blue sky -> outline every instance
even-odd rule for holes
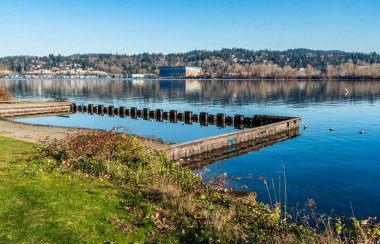
[[[67,55],[75,53],[123,53],[132,54],[144,52],[183,52],[196,49],[214,49],[238,47],[256,50],[263,49],[282,50],[292,48],[303,48],[368,52],[375,51],[380,53],[380,0],[297,0],[160,0],[8,0],[0,0],[0,56],[19,55],[46,55],[50,53]]]

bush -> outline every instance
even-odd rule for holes
[[[151,157],[136,137],[117,133],[113,131],[93,131],[86,134],[78,133],[74,133],[62,140],[47,141],[41,149],[41,155],[51,157],[56,160],[55,168],[59,167],[65,169],[80,171],[97,177],[108,178],[119,181],[127,180],[131,176],[132,170],[137,171],[142,168],[147,167],[147,162],[150,162]]]
[[[10,92],[4,89],[0,89],[0,101],[10,101],[11,99],[11,94],[9,93]]]

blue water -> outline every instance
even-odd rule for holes
[[[336,215],[352,215],[351,204],[356,217],[380,216],[380,81],[260,81],[206,80],[47,80],[2,80],[0,86],[12,91],[15,97],[22,99],[57,97],[66,97],[78,103],[111,104],[115,106],[161,108],[165,110],[176,109],[180,112],[190,110],[195,112],[208,111],[215,113],[222,112],[228,115],[241,114],[248,116],[263,114],[301,116],[309,128],[300,132],[301,136],[237,157],[220,162],[216,162],[199,171],[202,175],[206,172],[226,172],[229,177],[242,179],[236,180],[231,179],[231,186],[240,189],[245,184],[250,191],[258,192],[258,199],[269,203],[269,199],[265,186],[258,177],[262,176],[274,180],[277,200],[281,191],[281,201],[284,202],[284,167],[286,179],[288,207],[293,207],[298,204],[302,207],[307,199],[315,199],[319,211],[329,213],[333,210]],[[202,127],[198,124],[186,125],[180,122],[176,124],[130,119],[104,117],[77,113],[68,118],[56,117],[22,118],[17,120],[32,123],[110,129],[115,126],[124,126],[134,133],[146,136],[154,135],[166,141],[180,142],[233,131],[233,128],[220,129],[215,126]],[[271,186],[271,196],[274,201],[274,194]],[[358,134],[362,129],[366,134]],[[345,88],[350,92],[346,95]],[[279,176],[281,184],[278,186]],[[332,133],[329,128],[335,129]]]

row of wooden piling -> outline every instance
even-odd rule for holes
[[[102,115],[100,116],[108,115],[112,117],[117,116],[123,117],[129,116],[134,119],[143,118],[144,120],[169,121],[173,123],[180,121],[186,124],[191,124],[194,122],[198,123],[203,126],[214,125],[223,128],[227,126],[233,126],[238,129],[251,128],[276,122],[278,120],[271,118],[263,118],[259,116],[247,117],[243,115],[226,116],[224,113],[210,114],[207,112],[202,112],[198,114],[195,114],[191,111],[186,111],[181,113],[176,110],[165,111],[162,109],[156,109],[152,110],[148,108],[139,109],[135,107],[127,108],[123,106],[119,107],[88,104],[89,105],[79,104],[72,104],[72,112],[77,112]]]

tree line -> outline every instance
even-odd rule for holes
[[[269,78],[325,77],[329,78],[338,77],[373,77],[380,77],[380,54],[374,52],[370,53],[350,52],[335,50],[326,51],[305,49],[291,49],[283,51],[263,50],[251,50],[235,48],[210,51],[204,50],[196,50],[184,53],[163,54],[159,53],[144,53],[135,55],[115,54],[77,54],[68,56],[56,55],[51,54],[43,57],[31,56],[12,56],[0,58],[0,70],[7,70],[19,74],[23,74],[38,69],[61,69],[65,67],[88,69],[89,68],[127,77],[131,74],[154,74],[158,75],[160,66],[197,66],[203,69],[205,77],[246,77]]]

